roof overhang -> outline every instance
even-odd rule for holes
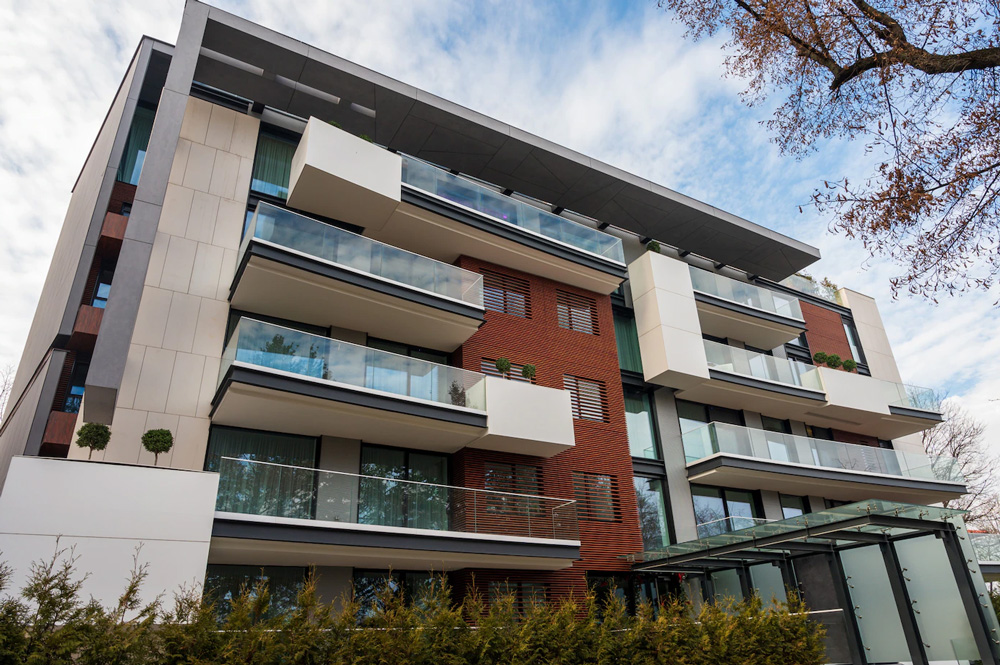
[[[211,6],[199,53],[194,80],[300,117],[337,121],[346,131],[371,136],[377,143],[639,234],[656,239],[768,279],[780,280],[821,258],[818,249],[614,167],[365,68]]]

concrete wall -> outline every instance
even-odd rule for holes
[[[697,539],[697,532],[690,486],[687,477],[685,456],[674,396],[670,389],[659,389],[653,395],[655,413],[660,436],[669,494],[668,499],[673,521],[676,542],[682,542]]]
[[[207,562],[218,481],[217,474],[154,468],[27,457],[13,459],[0,500],[0,552],[14,571],[10,591],[21,589],[34,562],[51,559],[58,550],[65,550],[61,557],[76,556],[76,576],[89,575],[80,591],[82,600],[92,596],[106,606],[116,602],[135,563],[148,564],[148,577],[141,593],[144,602],[202,582]]]
[[[113,438],[105,452],[93,458],[119,462],[151,464],[154,458],[140,447],[140,436],[149,428],[168,428],[175,434],[174,450],[161,457],[160,464],[177,468],[202,469],[208,434],[210,403],[216,389],[228,312],[228,293],[235,269],[259,125],[258,119],[189,97],[167,185],[111,426]],[[73,450],[70,455],[80,458],[84,452]]]
[[[575,443],[571,398],[569,391],[494,377],[486,377],[485,382],[488,428],[487,435],[469,445],[473,447],[505,452],[548,457],[571,448]]]

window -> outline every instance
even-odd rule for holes
[[[557,290],[556,296],[557,304],[557,317],[559,327],[592,335],[599,335],[596,299]]]
[[[69,413],[78,413],[81,406],[84,393],[86,379],[89,369],[89,360],[76,360],[70,375],[69,384],[63,406],[63,411]]]
[[[806,432],[809,437],[817,439],[833,441],[833,437],[832,428],[821,427],[809,425],[806,425]]]
[[[631,456],[652,459],[660,459],[660,453],[654,423],[650,394],[644,391],[632,389],[626,389],[624,395],[627,430]]]
[[[91,306],[102,309],[106,307],[107,302],[115,269],[114,263],[102,262],[95,285]]]
[[[614,325],[620,368],[627,371],[642,373],[642,365],[635,319],[632,313],[616,309],[614,313]]]
[[[857,363],[866,364],[857,330],[853,322],[844,321],[843,326],[853,358]]]
[[[769,456],[772,460],[788,462],[797,462],[798,460],[794,443],[790,436],[792,434],[790,421],[777,419],[767,416],[761,416],[762,424],[768,446]]]
[[[265,129],[259,135],[252,173],[251,186],[251,191],[261,194],[287,200],[292,158],[297,146],[297,142],[277,135]]]
[[[802,496],[784,495],[783,493],[780,497],[780,503],[782,508],[783,518],[787,519],[800,516],[810,512],[808,499]]]
[[[367,477],[359,479],[357,523],[438,530],[447,530],[449,526],[448,458],[444,455],[371,445],[362,445],[360,474]]]
[[[494,492],[542,496],[541,468],[535,465],[486,462],[485,467],[485,489]],[[529,522],[531,518],[541,515],[542,510],[541,501],[523,496],[507,496],[500,494],[486,494],[484,498],[487,504],[487,511],[493,513],[502,513],[506,515],[518,514],[527,519],[523,526],[530,526]],[[508,528],[516,526],[508,522],[504,525]]]
[[[572,472],[572,480],[579,518],[588,520],[601,521],[619,521],[620,509],[615,478],[610,475],[579,472]]]
[[[523,613],[533,605],[546,603],[547,586],[541,583],[524,581],[505,581],[490,581],[489,586],[490,603],[496,603],[508,597],[513,600],[515,612]]]
[[[563,375],[564,390],[570,391],[573,416],[575,419],[588,420],[600,422],[608,422],[608,407],[606,386],[604,382],[585,379],[569,375]]]
[[[137,185],[146,153],[156,111],[147,107],[138,106],[135,110],[120,163],[116,175],[116,180],[122,182],[133,185]]]
[[[382,357],[378,361],[367,363],[367,385],[374,389],[431,400],[437,400],[444,390],[438,385],[441,378],[440,372],[418,370],[405,360]],[[400,343],[368,337],[367,347],[442,365],[448,364],[448,354],[443,352],[419,348]]]
[[[642,536],[644,550],[649,551],[662,549],[670,545],[671,541],[669,533],[665,491],[666,485],[662,478],[633,477],[639,518],[640,531]]]
[[[758,504],[753,494],[748,491],[693,485],[691,489],[699,539],[754,526],[759,515]]]
[[[365,570],[355,569],[353,582],[354,596],[359,605],[358,620],[363,620],[373,615],[375,611],[381,604],[380,600],[386,592],[401,595],[408,602],[418,602],[430,589],[434,579],[430,573],[421,571],[403,571]]]
[[[523,279],[488,270],[483,270],[484,307],[488,310],[506,313],[523,318],[531,319],[530,288],[529,282]]]
[[[708,405],[682,400],[676,400],[676,407],[680,426],[682,434],[698,429],[711,422],[718,422],[740,426],[744,426],[744,419],[741,411],[722,407]]]
[[[787,343],[789,344],[807,349],[808,349],[808,343],[805,332],[802,332],[798,337]]]
[[[511,362],[511,368],[506,376],[502,375],[496,366],[496,359],[492,358],[481,358],[480,373],[490,376],[509,379],[510,380],[531,383],[536,383],[535,378],[529,379],[524,377],[522,371],[524,367],[523,364]]]
[[[230,612],[232,601],[239,597],[242,590],[247,587],[252,595],[254,585],[260,582],[266,583],[270,599],[270,603],[264,619],[283,614],[295,607],[297,596],[306,578],[307,569],[299,567],[208,564],[204,586],[205,596],[215,602],[215,609],[221,620]]]

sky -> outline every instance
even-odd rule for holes
[[[693,42],[685,38],[683,28],[652,2],[608,2],[408,0],[398,2],[306,0],[286,2],[216,0],[213,4],[345,58],[611,164],[818,247],[824,257],[808,271],[876,298],[905,383],[942,390],[986,424],[988,445],[1000,456],[1000,311],[997,294],[975,292],[934,303],[905,295],[893,301],[888,280],[902,271],[884,258],[871,259],[858,242],[829,233],[830,221],[808,206],[812,191],[826,179],[862,178],[872,165],[861,144],[833,141],[800,162],[780,155],[763,126],[772,106],[747,107],[738,98],[744,82],[724,76],[724,38]],[[0,367],[19,359],[76,177],[141,35],[175,42],[184,0],[72,0],[9,0],[0,6],[0,218],[0,280],[7,284],[0,327]]]

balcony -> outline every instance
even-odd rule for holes
[[[794,274],[778,282],[783,286],[842,306],[846,306],[834,288],[798,274]]]
[[[213,423],[314,436],[328,435],[449,453],[468,447],[548,457],[574,446],[571,399],[566,391],[485,377],[481,374],[311,334],[243,317],[237,324],[224,351],[212,413]]]
[[[79,351],[89,351],[93,350],[100,328],[104,312],[103,308],[96,307],[89,305],[80,305],[70,338],[67,344],[67,348]]]
[[[127,216],[115,213],[108,212],[105,216],[99,236],[97,249],[100,254],[105,255],[116,254],[120,249],[123,241],[128,220]]]
[[[252,218],[240,250],[238,268],[229,294],[233,307],[306,323],[365,331],[374,336],[451,352],[477,331],[484,318],[482,279],[480,275],[364,237],[261,201]]]
[[[755,490],[764,488],[794,495],[813,495],[817,483],[822,483],[824,496],[832,499],[853,501],[863,498],[894,500],[916,503],[932,503],[956,498],[965,492],[965,482],[957,459],[920,454],[747,428],[723,423],[711,423],[705,426],[685,433],[682,438],[690,481],[714,485]]]
[[[486,186],[411,157],[396,155],[315,118],[310,119],[293,158],[288,199],[289,206],[364,227],[371,237],[451,264],[463,254],[607,295],[617,289],[626,276],[621,239],[501,194]]]
[[[711,336],[737,339],[758,348],[771,349],[796,339],[806,328],[797,299],[789,296],[694,267],[689,265],[692,284],[702,332]]]
[[[49,415],[43,435],[40,451],[40,456],[64,457],[72,444],[78,418],[78,413],[58,410],[52,410]]]
[[[973,550],[979,563],[980,571],[987,582],[1000,582],[1000,534],[968,531]]]
[[[417,568],[443,571],[469,567],[542,570],[556,570],[568,567],[580,556],[576,504],[572,500],[458,487],[229,458],[220,460],[220,480],[209,561],[213,563],[230,563],[300,565]]]

